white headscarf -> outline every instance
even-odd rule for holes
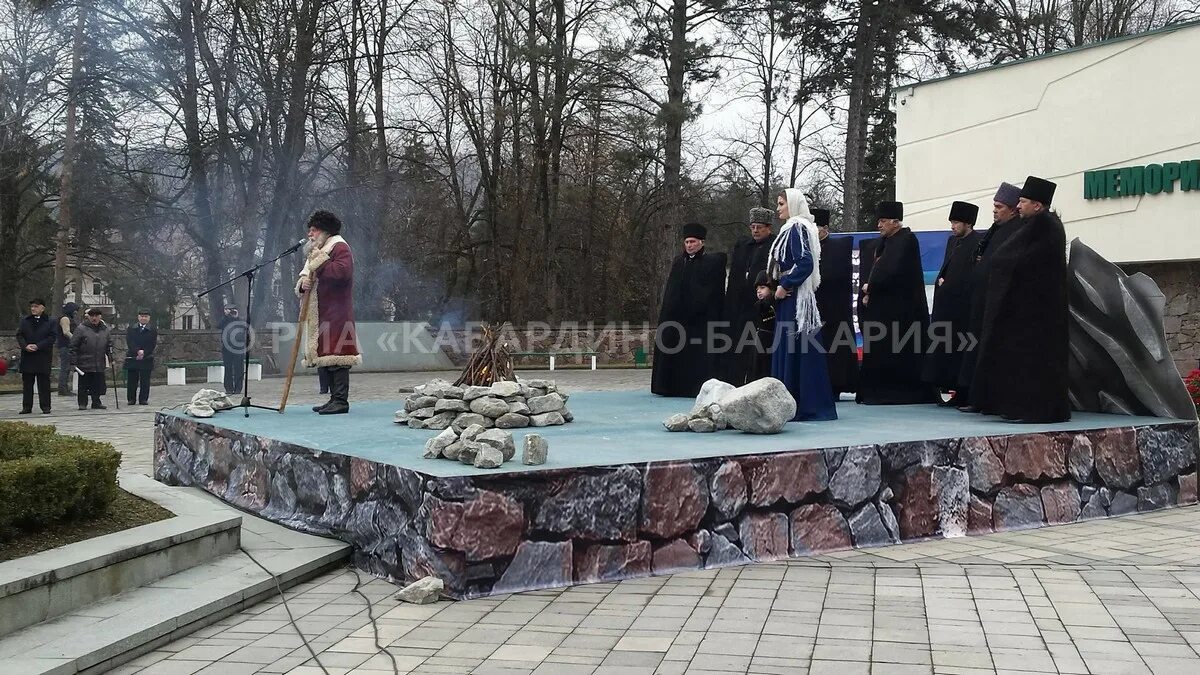
[[[768,266],[771,276],[777,281],[795,266],[785,270],[781,269],[781,262],[785,257],[790,237],[794,234],[798,237],[803,249],[811,252],[813,263],[813,271],[799,287],[794,290],[796,302],[796,321],[798,333],[807,333],[820,329],[822,322],[814,294],[820,283],[820,259],[821,247],[818,233],[805,196],[799,189],[788,188],[784,192],[790,215],[772,245]]]

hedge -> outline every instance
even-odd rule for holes
[[[117,495],[116,473],[121,459],[120,455],[111,445],[75,436],[58,435],[54,427],[21,423],[0,422],[0,539],[9,538],[20,530],[38,530],[59,521],[92,518],[102,515]]]

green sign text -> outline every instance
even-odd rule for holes
[[[1200,159],[1191,161],[1175,162],[1089,171],[1084,173],[1084,196],[1086,200],[1137,196],[1148,194],[1173,193],[1177,184],[1180,191],[1200,190]]]

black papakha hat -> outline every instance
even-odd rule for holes
[[[147,308],[142,308],[137,311],[137,313],[140,317],[141,315],[150,316],[151,314],[150,310]]]
[[[35,297],[29,301],[29,305],[33,305],[36,304],[44,307],[47,305],[43,299]]]
[[[1057,186],[1053,182],[1033,176],[1028,176],[1021,191],[1020,196],[1029,200],[1038,202],[1047,207],[1050,206]]]
[[[966,223],[975,226],[978,217],[979,207],[971,203],[959,201],[953,201],[948,220]]]
[[[103,311],[98,308],[94,307],[89,309],[86,313],[89,316],[102,315]]]
[[[706,239],[707,233],[706,227],[698,223],[693,223],[684,224],[681,229],[681,237],[685,239],[688,238],[694,238],[702,240]]]
[[[333,212],[323,210],[316,210],[310,217],[306,227],[314,227],[331,235],[338,235],[342,227],[342,223]]]
[[[903,202],[893,201],[883,201],[878,203],[875,210],[876,219],[888,219],[903,220],[904,214]]]
[[[810,209],[813,216],[815,225],[819,227],[828,227],[831,219],[831,212],[826,209],[818,209]]]

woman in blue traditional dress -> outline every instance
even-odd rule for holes
[[[837,420],[836,406],[832,396],[825,355],[818,338],[822,323],[814,293],[820,283],[819,263],[820,255],[820,241],[806,198],[799,189],[789,188],[777,197],[777,212],[784,224],[772,246],[768,266],[771,276],[778,281],[775,338],[771,372],[773,377],[782,381],[797,402],[795,421]]]

